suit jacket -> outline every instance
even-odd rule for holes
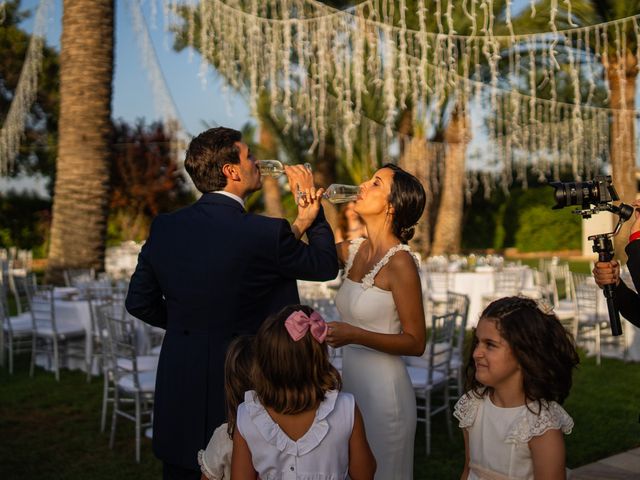
[[[149,324],[166,329],[158,365],[155,394],[153,448],[157,457],[171,464],[197,469],[197,451],[204,448],[216,427],[226,421],[223,377],[226,348],[231,339],[241,334],[255,333],[263,320],[286,305],[299,303],[296,279],[323,281],[335,278],[338,267],[334,237],[322,211],[307,232],[308,244],[296,240],[287,221],[246,213],[238,202],[224,195],[209,193],[190,206],[176,212],[159,216],[153,221],[148,239],[142,249],[128,291],[126,307],[131,314]]]
[[[632,290],[621,280],[615,291],[615,303],[622,316],[637,327],[640,328],[640,296]],[[626,246],[625,251],[628,257],[627,265],[629,269],[636,290],[640,293],[640,240],[635,240]]]

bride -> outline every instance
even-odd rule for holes
[[[415,258],[406,244],[413,236],[414,228],[425,207],[425,191],[419,181],[411,174],[392,164],[386,164],[375,173],[373,178],[363,183],[354,208],[366,225],[368,237],[344,242],[337,245],[339,259],[344,266],[344,281],[336,296],[336,304],[343,321],[330,323],[327,341],[332,347],[343,347],[343,390],[353,394],[363,415],[367,437],[377,461],[376,479],[413,479],[413,457],[416,422],[416,407],[414,391],[401,356],[406,355],[420,356],[424,353],[426,339],[425,322],[420,281]]]

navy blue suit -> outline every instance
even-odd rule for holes
[[[190,206],[173,213],[158,216],[153,222],[148,239],[140,253],[136,270],[132,277],[125,306],[131,314],[147,323],[166,329],[158,366],[155,395],[153,448],[155,455],[166,463],[198,470],[197,450],[205,448],[215,428],[225,421],[223,368],[227,344],[237,335],[255,332],[267,316],[290,304],[299,303],[296,279],[324,281],[336,277],[338,264],[333,234],[321,211],[311,227],[307,230],[308,244],[296,240],[287,221],[246,213],[238,202],[221,194],[209,193]]]

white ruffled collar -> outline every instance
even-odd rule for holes
[[[298,456],[304,455],[317,447],[329,431],[329,425],[326,418],[334,409],[338,394],[338,390],[331,390],[325,394],[325,398],[318,407],[313,423],[307,432],[297,441],[292,440],[271,417],[257,397],[254,390],[245,392],[244,402],[250,417],[259,432],[267,442],[286,454]]]
[[[529,408],[522,408],[522,410],[513,421],[509,428],[504,443],[526,443],[536,436],[540,436],[550,429],[559,429],[565,434],[570,434],[574,425],[573,420],[558,402],[542,402],[540,414],[533,413],[538,409],[537,403],[531,404]],[[479,398],[471,392],[466,392],[454,407],[454,415],[459,421],[459,427],[464,429],[472,426],[476,418],[478,409],[483,402],[491,400],[487,397]]]

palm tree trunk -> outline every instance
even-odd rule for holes
[[[461,107],[456,107],[453,111],[445,133],[445,141],[447,145],[447,152],[445,160],[444,176],[440,203],[435,227],[432,254],[439,255],[453,253],[459,253],[461,248],[461,238],[464,198],[464,189],[465,157],[469,131],[467,114]]]
[[[627,49],[626,58],[622,59],[612,55],[605,64],[610,88],[610,105],[613,110],[610,131],[610,151],[613,181],[617,192],[622,202],[629,204],[635,200],[637,195],[635,130],[635,101],[637,70],[637,57]],[[628,222],[614,240],[614,247],[617,257],[626,259],[624,248],[628,239],[630,222]]]
[[[280,187],[277,179],[272,177],[264,177],[262,189],[265,209],[265,215],[271,217],[280,218],[284,218],[284,210],[282,204]],[[261,148],[269,158],[276,158],[277,152],[277,144],[271,132],[263,125],[260,126],[259,141]]]
[[[62,271],[67,268],[88,267],[103,271],[109,194],[111,113],[114,30],[114,0],[64,0],[63,28],[60,61],[60,109],[57,172],[54,192],[51,237],[47,275],[48,281],[59,281]]]
[[[400,153],[399,166],[415,176],[424,186],[427,196],[425,208],[416,228],[414,237],[410,242],[411,248],[425,257],[429,255],[431,244],[431,235],[430,212],[433,198],[430,186],[431,177],[430,176],[433,157],[429,151],[426,139],[422,133],[414,131],[412,120],[412,112],[408,109],[403,112],[400,120],[398,129],[400,136]]]

